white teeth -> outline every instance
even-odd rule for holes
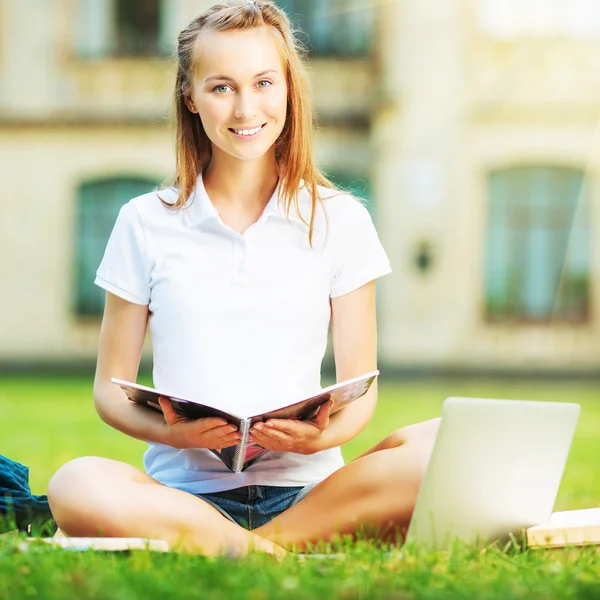
[[[245,135],[245,136],[249,135],[253,135],[255,134],[262,129],[262,126],[251,130],[233,130],[239,135]]]

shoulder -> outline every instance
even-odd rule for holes
[[[169,187],[147,193],[133,198],[124,205],[121,210],[124,216],[133,220],[137,219],[143,224],[151,223],[157,218],[163,218],[167,215],[176,212],[168,207],[177,201],[178,194],[177,189],[173,187]]]
[[[329,188],[318,184],[317,191],[319,201],[317,207],[320,212],[326,213],[328,218],[350,218],[363,219],[370,216],[362,200],[343,190]],[[312,199],[309,190],[304,186],[300,188],[299,201],[299,206],[303,213],[307,212],[309,215],[312,204]]]
[[[343,244],[345,239],[352,238],[360,233],[374,228],[373,222],[369,212],[361,200],[349,193],[338,189],[334,189],[319,185],[317,189],[318,196],[314,224],[314,231],[318,238],[322,238],[323,244],[328,239],[336,240]],[[298,199],[299,208],[306,223],[310,221],[312,202],[311,194],[306,187],[302,187]]]
[[[347,192],[329,188],[322,186],[318,186],[318,190],[321,200],[320,204],[328,222],[334,227],[338,224],[345,226],[359,226],[362,224],[368,224],[372,222],[370,214],[362,200],[352,195]]]
[[[169,187],[149,192],[133,198],[127,203],[139,213],[142,215],[147,214],[151,214],[162,208],[169,210],[165,204],[170,205],[176,202],[178,195],[177,189],[173,187]]]

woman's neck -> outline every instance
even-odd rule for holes
[[[275,157],[266,155],[255,161],[240,161],[230,156],[222,157],[214,153],[210,164],[203,173],[203,183],[209,197],[214,206],[219,210],[250,212],[261,211],[269,201],[276,188],[278,181],[278,171]]]

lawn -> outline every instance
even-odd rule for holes
[[[255,556],[236,562],[181,555],[159,555],[138,551],[127,555],[87,554],[42,550],[17,553],[12,539],[0,541],[0,598],[38,597],[85,598],[189,597],[206,598],[310,598],[326,596],[330,598],[444,598],[553,598],[600,597],[600,555],[595,548],[554,551],[521,551],[516,548],[480,550],[458,546],[452,553],[424,554],[406,550],[402,558],[386,557],[382,551],[365,542],[347,545],[344,558],[304,561],[292,556],[279,565],[267,557]],[[71,458],[83,455],[101,455],[140,465],[144,444],[126,437],[102,423],[93,409],[90,378],[41,377],[5,377],[0,380],[0,453],[29,466],[32,491],[42,495],[54,470]],[[377,413],[363,433],[343,449],[347,461],[397,427],[438,416],[444,399],[451,395],[580,402],[582,412],[556,504],[556,510],[600,505],[600,383],[594,382],[455,379],[443,381],[382,382]]]

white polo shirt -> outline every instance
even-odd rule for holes
[[[288,221],[274,194],[258,221],[241,235],[223,223],[207,194],[200,176],[186,209],[176,212],[163,206],[158,195],[170,203],[176,201],[177,191],[173,188],[138,196],[121,208],[94,283],[130,302],[149,306],[149,324],[153,345],[153,379],[155,387],[166,393],[209,401],[237,414],[250,415],[260,412],[263,406],[289,402],[312,395],[320,389],[321,364],[326,349],[330,316],[330,298],[341,296],[391,271],[389,263],[366,208],[351,196],[320,187],[321,195],[326,198],[316,217],[312,250],[308,242],[308,227],[293,213]],[[146,473],[164,484],[194,493],[210,493],[248,485],[301,486],[322,480],[344,464],[339,447],[308,455],[272,452],[241,473],[233,474],[208,449],[176,449],[162,444],[151,444],[144,457]],[[299,189],[299,203],[304,216],[310,215],[310,197],[305,188]]]

